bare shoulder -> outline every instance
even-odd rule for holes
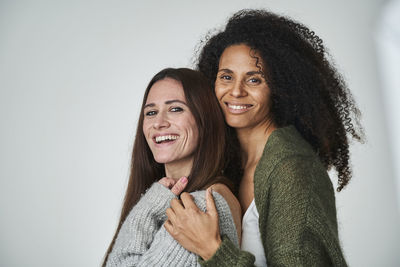
[[[229,206],[230,208],[231,213],[237,229],[239,240],[241,239],[241,220],[242,216],[241,212],[241,208],[240,204],[238,200],[228,187],[226,185],[218,183],[211,186],[209,187],[214,191],[220,194],[225,200]]]
[[[227,186],[223,184],[219,183],[218,184],[214,184],[209,187],[214,191],[218,193],[227,201],[229,206],[234,208],[239,207],[240,209],[240,204],[238,200]]]
[[[230,189],[225,185],[221,183],[217,183],[210,186],[209,188],[213,189],[213,191],[217,192],[223,196],[228,196],[232,195],[234,198],[234,196]]]

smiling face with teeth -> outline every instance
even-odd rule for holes
[[[165,78],[154,83],[149,92],[144,109],[143,132],[154,158],[157,162],[166,164],[166,171],[169,165],[190,170],[192,166],[193,158],[198,142],[198,130],[195,119],[187,105],[182,84],[178,81],[171,78]]]
[[[261,61],[257,62],[257,58],[261,59],[260,55],[249,47],[243,44],[229,46],[225,49],[220,58],[217,75],[215,83],[215,93],[224,113],[228,125],[237,129],[250,128],[262,125],[267,125],[269,121],[270,99],[270,91],[262,71],[264,67]]]

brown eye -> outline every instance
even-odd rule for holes
[[[250,78],[249,81],[250,83],[257,84],[261,83],[261,80],[257,78]]]
[[[230,80],[233,78],[231,76],[227,75],[223,75],[219,77],[223,80]]]

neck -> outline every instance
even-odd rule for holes
[[[249,128],[244,128],[236,129],[241,148],[242,154],[242,165],[245,169],[252,165],[256,165],[260,159],[262,155],[263,151],[268,139],[271,134],[277,127],[271,121],[267,121],[267,122],[257,126]]]
[[[166,176],[167,177],[175,179],[178,179],[184,176],[188,177],[191,171],[193,163],[193,157],[188,157],[190,158],[179,160],[181,161],[168,163],[164,164]]]

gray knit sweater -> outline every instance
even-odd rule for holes
[[[117,266],[123,267],[134,266],[200,266],[198,262],[198,256],[186,250],[172,238],[163,226],[163,224],[167,218],[165,214],[166,210],[170,205],[170,201],[176,197],[169,189],[158,183],[154,183],[147,191],[132,209],[123,224],[119,232],[113,248],[108,258],[106,266],[112,267]],[[219,224],[221,235],[226,235],[239,248],[237,232],[230,210],[229,206],[223,197],[214,191],[213,195],[218,212],[219,218]],[[194,197],[196,205],[205,212],[206,206],[205,191],[197,191],[190,194]]]

